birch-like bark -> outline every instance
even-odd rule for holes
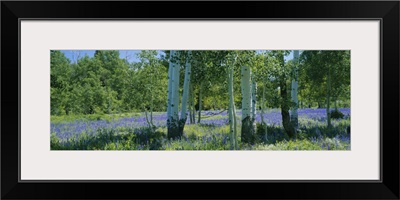
[[[198,119],[197,123],[200,123],[201,119],[201,118],[202,102],[201,104],[202,100],[201,102],[202,98],[202,95],[203,83],[202,81],[200,84],[199,92],[198,103],[199,107],[198,114]]]
[[[181,118],[182,119],[186,120],[187,116],[187,103],[189,99],[189,89],[191,70],[191,62],[190,64],[191,51],[188,51],[186,62],[185,73],[183,93],[182,99],[182,103]]]
[[[256,116],[256,105],[257,107],[256,102],[257,104],[256,98],[257,86],[254,76],[254,74],[252,74],[251,77],[252,83],[252,87],[251,91],[252,95],[251,103],[252,115],[251,113],[252,120],[255,120]]]
[[[251,97],[250,78],[250,68],[247,66],[242,66],[241,71],[241,77],[242,77],[241,81],[242,99],[242,119],[244,119],[247,117],[251,117],[251,112],[250,108],[251,104]]]
[[[189,88],[191,72],[191,65],[190,61],[191,57],[191,51],[188,51],[186,59],[185,74],[184,81],[184,85],[182,99],[181,118],[179,121],[179,135],[181,136],[183,135],[183,131],[187,118],[187,106],[189,98]]]
[[[263,124],[265,124],[264,118],[263,114],[264,116],[264,112],[265,96],[265,83],[263,86],[262,96],[261,103],[261,108],[260,112],[261,122]]]
[[[167,94],[168,92],[167,103],[167,126],[172,117],[171,112],[172,94],[172,87],[173,71],[173,67],[174,63],[171,60],[173,56],[175,53],[175,51],[171,50],[170,55],[169,67],[168,72],[168,87]]]
[[[298,50],[294,50],[294,56],[295,66],[293,74],[293,76],[291,84],[291,99],[294,104],[291,111],[291,121],[292,125],[296,130],[298,127],[298,64],[299,52]]]
[[[262,97],[261,112],[261,122],[265,127],[264,138],[267,142],[268,139],[267,134],[267,125],[265,121],[264,120],[264,112],[265,100],[266,84],[266,80],[264,80],[263,90]]]
[[[234,102],[233,103],[233,115],[234,127],[234,131],[235,145],[235,149],[239,149],[238,144],[238,142],[237,137],[238,139],[237,132],[237,121],[236,110]]]
[[[235,147],[237,147],[236,142],[237,138],[235,133],[235,129],[236,123],[234,115],[234,104],[233,85],[233,66],[228,66],[228,74],[227,72],[228,78],[228,85],[229,103],[229,119],[230,129],[231,147],[234,150],[238,149]]]
[[[241,69],[241,79],[242,101],[242,129],[241,134],[242,142],[247,143],[253,143],[253,136],[254,132],[253,127],[251,112],[251,89],[250,76],[251,72],[249,66],[243,65]]]
[[[193,114],[194,105],[193,104],[193,84],[190,84],[189,86],[190,90],[189,95],[189,112],[190,110],[189,114],[190,116],[189,115],[190,119],[190,124],[193,124],[194,123]]]
[[[178,113],[179,101],[179,71],[180,65],[176,64],[171,60],[170,61],[169,66],[171,70],[169,79],[169,83],[171,82],[169,93],[170,94],[169,101],[169,114],[167,122],[168,130],[168,138],[179,138],[179,117]],[[171,59],[173,56],[177,56],[177,52],[173,51],[171,51]]]
[[[153,93],[151,93],[151,97],[150,112],[150,123],[152,127],[154,126],[153,121]]]
[[[192,97],[192,101],[191,99],[192,103],[192,112],[193,124],[197,123],[196,122],[195,115],[196,115],[195,108],[195,97],[194,88],[193,84],[191,84],[192,92],[191,90]]]
[[[179,64],[175,64],[173,67],[173,73],[172,92],[172,104],[171,106],[172,116],[174,120],[177,120],[179,119],[179,81],[179,72],[180,66]],[[178,125],[176,121],[176,126]]]

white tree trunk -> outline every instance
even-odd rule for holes
[[[252,112],[251,116],[252,114],[252,119],[254,119],[255,121],[256,116],[256,112],[257,108],[256,101],[257,103],[256,98],[257,86],[256,82],[254,78],[254,74],[251,75],[252,83],[252,87],[251,91],[252,93],[251,106]]]
[[[189,108],[190,111],[189,116],[190,114],[189,118],[190,116],[190,123],[193,124],[194,122],[193,114],[194,106],[193,101],[194,103],[193,98],[194,98],[193,89],[193,84],[190,84],[189,86],[190,90],[189,95],[189,106],[190,110]]]
[[[228,108],[229,114],[230,133],[231,143],[231,145],[232,149],[236,150],[237,148],[236,142],[237,138],[236,139],[235,129],[236,123],[234,115],[234,103],[233,84],[233,66],[228,66],[228,85],[229,103],[229,110]]]
[[[250,78],[250,68],[247,66],[242,66],[241,70],[241,74],[242,78],[241,81],[242,99],[242,120],[246,118],[247,117],[251,117],[251,112],[250,108],[251,104],[251,97]]]
[[[240,148],[238,146],[238,141],[237,137],[238,139],[237,132],[237,123],[236,110],[234,102],[233,103],[233,117],[234,125],[233,123],[234,127],[234,131],[235,145],[235,149],[236,149]]]
[[[264,113],[264,109],[265,99],[265,95],[266,85],[264,81],[263,87],[262,98],[261,103],[262,101],[261,106],[261,111],[260,109],[261,115],[260,114],[261,119],[261,123],[264,124],[265,124],[264,119],[264,115],[263,117]]]
[[[169,109],[167,109],[168,115],[167,124],[168,130],[167,135],[169,139],[173,139],[180,138],[181,134],[180,135],[179,124],[179,115],[178,111],[179,107],[179,73],[180,67],[179,62],[176,62],[172,61],[173,57],[175,56],[175,57],[179,56],[178,53],[179,52],[171,51],[171,59],[169,65],[170,70],[169,73],[170,74],[168,86],[169,88],[168,95],[169,93],[169,105]]]
[[[172,119],[172,113],[171,109],[172,99],[172,88],[173,72],[173,68],[174,64],[171,60],[169,63],[168,78],[168,89],[167,108],[167,119],[170,120]],[[170,55],[170,59],[175,55],[175,51],[171,50]]]
[[[264,120],[264,116],[263,118],[264,113],[265,99],[266,85],[266,81],[264,81],[263,89],[262,98],[261,113],[261,123],[265,125],[264,139],[267,141],[268,141],[267,130],[267,125],[265,121]]]
[[[249,67],[247,66],[242,66],[241,72],[241,76],[242,98],[242,125],[241,134],[242,142],[245,143],[253,143],[255,138],[254,137],[255,131],[253,123],[255,121],[252,119],[251,112],[251,87],[250,76],[251,72]]]
[[[190,82],[191,66],[190,60],[191,56],[191,51],[188,51],[186,62],[184,84],[182,100],[182,106],[181,115],[181,119],[182,119],[186,120],[187,116],[187,105],[189,98],[189,86]]]
[[[293,77],[291,84],[291,97],[292,103],[293,101],[295,105],[293,107],[291,111],[291,120],[294,128],[297,129],[298,127],[298,66],[299,51],[298,50],[294,50],[294,57],[295,65]]]
[[[154,107],[153,103],[154,105],[153,100],[153,94],[151,94],[151,98],[150,111],[150,120],[151,126],[155,126],[153,124],[153,105]]]
[[[196,114],[195,110],[196,112],[195,105],[195,98],[194,87],[192,83],[191,86],[190,84],[192,90],[191,91],[192,97],[191,101],[192,107],[192,112],[193,124],[197,123],[196,122],[195,116]]]
[[[150,122],[152,127],[154,126],[153,123],[153,112],[154,102],[153,91],[151,91],[151,95],[150,110]],[[152,86],[154,86],[153,77],[152,75],[151,80]],[[153,68],[153,67],[151,64],[152,68]]]
[[[171,113],[173,120],[176,124],[174,125],[178,126],[179,114],[179,74],[180,65],[178,64],[174,64],[173,67],[173,73],[172,86],[171,91],[172,89],[172,94]],[[178,55],[177,52],[176,55]]]
[[[200,123],[201,122],[201,118],[202,102],[202,95],[203,83],[205,82],[201,82],[200,85],[199,91],[198,104],[199,108],[198,113],[198,119],[197,123]]]

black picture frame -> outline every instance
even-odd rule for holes
[[[234,1],[230,2],[194,1],[150,1],[144,2],[132,1],[1,1],[1,113],[1,199],[178,199],[203,198],[234,199],[393,199],[399,199],[399,61],[399,1],[262,1],[244,2]],[[295,181],[153,181],[121,182],[115,181],[101,182],[91,181],[19,182],[19,135],[20,129],[20,65],[19,54],[20,50],[19,33],[20,19],[193,19],[203,19],[207,20],[218,19],[329,19],[343,20],[354,19],[379,19],[381,23],[381,120],[381,181],[376,182],[362,181],[351,182]]]

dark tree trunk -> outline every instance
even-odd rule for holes
[[[173,121],[167,120],[168,133],[167,135],[168,139],[180,139],[181,136],[180,132],[181,134],[179,123],[180,123],[179,120],[175,119],[171,120]]]
[[[330,110],[330,106],[331,90],[331,76],[330,69],[329,67],[328,73],[327,90],[327,105],[326,109],[327,117],[327,126],[330,127],[331,127],[331,121]]]
[[[295,131],[290,121],[290,117],[289,110],[290,108],[288,99],[287,90],[286,79],[284,78],[280,81],[281,95],[282,100],[281,105],[281,110],[282,120],[283,126],[285,130],[289,137],[293,137],[295,135]]]
[[[245,143],[254,144],[255,140],[255,135],[254,130],[255,132],[254,125],[254,120],[251,119],[251,117],[246,117],[246,118],[242,120],[241,138],[242,143]]]
[[[187,118],[183,118],[185,119],[180,119],[179,122],[178,127],[179,125],[178,130],[178,138],[181,138],[183,136],[183,132]]]

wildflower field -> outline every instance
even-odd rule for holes
[[[149,127],[144,114],[140,113],[105,115],[97,115],[82,117],[65,117],[51,116],[51,150],[231,150],[228,115],[226,111],[203,111],[201,123],[190,124],[188,120],[184,129],[184,133],[181,139],[167,140],[167,113],[153,113],[154,127]],[[282,118],[279,109],[270,109],[263,115],[267,126],[261,126],[260,121],[261,117],[258,112],[256,119],[257,125],[257,142],[252,145],[238,141],[240,150],[351,150],[350,136],[348,129],[350,125],[350,108],[338,108],[344,115],[342,119],[332,119],[332,127],[327,128],[326,121],[326,109],[298,109],[299,126],[296,137],[290,138],[286,135],[282,126]],[[241,111],[237,111],[237,129],[240,137]]]
[[[161,49],[151,50],[50,50],[50,127],[50,150],[226,150],[350,150],[350,90],[350,50],[259,50],[220,50],[184,49],[176,50]]]

